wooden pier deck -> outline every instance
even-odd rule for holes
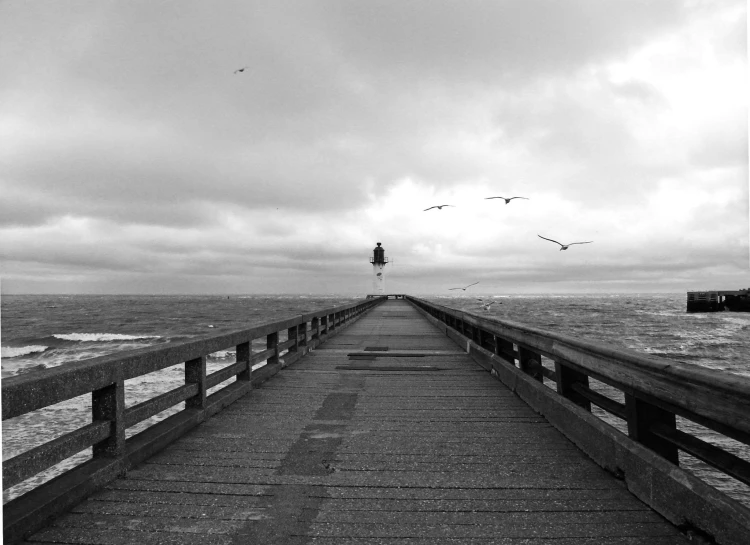
[[[473,543],[572,545],[687,544],[684,534],[630,494],[622,482],[599,467],[533,410],[484,370],[405,300],[390,300],[378,306],[350,326],[135,469],[110,484],[27,540],[32,543],[181,544],[397,544]]]

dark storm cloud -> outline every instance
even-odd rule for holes
[[[382,74],[397,74],[417,84],[421,78],[462,79],[483,84],[499,82],[518,85],[530,79],[567,73],[589,63],[624,54],[650,34],[678,24],[683,15],[680,2],[670,1],[654,3],[580,0],[561,2],[555,0],[454,2],[423,0],[406,2],[379,1],[362,3],[352,2],[332,2],[318,3],[326,17],[321,21],[328,34],[339,41],[341,50],[358,62],[377,66]]]
[[[620,55],[648,34],[679,22],[680,11],[676,2],[660,2],[657,7],[638,4],[625,7],[622,2],[425,3],[250,3],[224,11],[202,4],[162,3],[147,11],[138,4],[113,4],[63,15],[69,24],[60,26],[53,15],[64,6],[48,4],[23,20],[42,40],[13,43],[17,50],[29,46],[36,69],[16,63],[18,77],[11,71],[10,83],[54,87],[54,94],[45,94],[39,104],[68,133],[35,141],[10,164],[9,174],[27,186],[67,201],[74,192],[91,215],[95,202],[118,201],[117,209],[140,207],[143,202],[183,202],[195,199],[239,202],[251,209],[284,201],[287,206],[328,210],[361,202],[363,195],[356,185],[366,176],[386,183],[403,174],[453,183],[467,167],[456,167],[458,154],[442,159],[425,149],[420,135],[429,134],[443,122],[431,116],[452,108],[450,101],[432,113],[421,101],[442,92],[442,86],[465,87],[470,95],[477,84],[526,85],[528,81],[565,73],[607,56]],[[243,74],[232,74],[237,67],[249,65]],[[336,187],[335,200],[324,189]],[[158,222],[158,215],[149,215],[146,222]],[[586,148],[586,141],[570,143]]]

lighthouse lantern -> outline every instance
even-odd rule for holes
[[[373,266],[373,289],[375,294],[381,295],[385,294],[385,281],[384,268],[388,261],[388,259],[385,255],[384,248],[381,247],[381,243],[379,241],[373,251],[373,256],[369,259]]]

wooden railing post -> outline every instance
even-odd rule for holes
[[[278,331],[267,335],[267,349],[274,349],[274,354],[267,359],[267,365],[273,365],[279,363],[278,335]]]
[[[93,421],[102,420],[110,422],[110,434],[108,438],[93,445],[93,458],[108,457],[117,457],[124,454],[125,442],[124,410],[125,406],[124,397],[124,380],[119,380],[115,383],[101,389],[92,391],[92,417]]]
[[[513,366],[515,366],[515,352],[513,342],[506,340],[501,337],[495,336],[496,355],[509,363]]]
[[[250,341],[236,345],[236,362],[246,361],[247,365],[246,369],[236,375],[236,381],[251,381],[251,375],[252,371],[250,362],[251,350]]]
[[[628,430],[628,434],[631,438],[647,447],[673,463],[679,465],[679,456],[678,449],[675,445],[651,432],[651,425],[660,424],[674,430],[676,426],[676,418],[674,414],[639,399],[630,394],[626,393],[625,400]]]
[[[194,396],[185,400],[186,408],[204,409],[206,405],[207,390],[206,385],[206,356],[202,356],[185,362],[185,384],[194,383],[198,385],[198,393]]]
[[[589,383],[589,379],[588,375],[573,369],[568,366],[563,362],[555,360],[555,369],[557,388],[557,392],[564,397],[590,412],[591,410],[591,401],[573,389],[575,383],[588,389]]]
[[[306,347],[308,342],[307,333],[307,322],[303,322],[297,326],[297,330],[298,346]]]
[[[288,348],[288,352],[291,354],[297,353],[299,344],[298,333],[298,326],[294,326],[287,329],[288,340],[294,340],[294,343]]]
[[[320,321],[320,317],[313,317],[311,323],[311,340],[319,340],[321,331]]]
[[[491,352],[495,353],[496,349],[495,340],[495,336],[486,331],[480,329],[479,334],[479,343],[481,347]]]
[[[543,376],[541,359],[541,355],[529,349],[519,346],[519,369],[534,379],[543,383]]]

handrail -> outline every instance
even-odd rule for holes
[[[750,379],[742,376],[713,372],[697,365],[650,356],[531,327],[507,320],[487,317],[435,304],[415,297],[407,296],[408,300],[436,319],[470,340],[501,362],[513,367],[541,382],[546,378],[554,381],[557,393],[590,412],[592,403],[627,423],[628,436],[675,464],[679,464],[678,452],[683,451],[702,460],[722,472],[750,486],[750,462],[728,452],[695,436],[676,429],[676,415],[685,418],[750,447]],[[625,399],[624,404],[589,388],[590,377],[621,391]],[[553,361],[555,372],[543,365],[543,357]]]
[[[2,382],[2,419],[6,420],[85,394],[92,395],[92,420],[85,425],[7,460],[3,460],[3,489],[22,482],[89,447],[93,447],[93,459],[73,468],[4,505],[5,539],[14,539],[75,502],[165,446],[194,426],[251,390],[253,384],[258,384],[292,363],[366,311],[385,301],[388,297],[375,297],[241,330],[222,333],[197,340],[178,342],[104,356],[6,378]],[[127,408],[125,404],[124,381],[184,363],[185,379],[183,385]],[[125,429],[184,401],[185,409],[125,440]],[[207,355],[229,348],[236,349],[236,361],[211,374],[206,373]],[[264,337],[266,341],[266,350],[252,352],[252,341]],[[207,390],[233,377],[237,379],[207,396]],[[286,335],[287,339],[279,342],[279,333]]]

